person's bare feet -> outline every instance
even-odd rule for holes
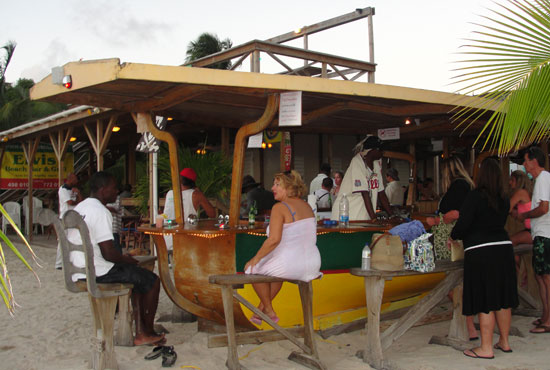
[[[135,346],[155,344],[164,340],[166,335],[162,334],[158,335],[153,335],[139,334],[135,336],[134,340],[134,344]]]

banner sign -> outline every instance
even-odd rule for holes
[[[295,91],[291,92],[280,93],[279,119],[278,126],[301,126],[302,122],[302,91]]]
[[[280,131],[265,130],[264,133],[264,142],[269,143],[277,143],[281,141],[282,136],[282,132]]]
[[[394,127],[396,128],[390,128],[378,129],[378,137],[382,140],[396,140],[400,139],[400,131],[399,127]]]
[[[144,132],[138,143],[136,147],[136,151],[140,152],[151,153],[158,152],[160,148],[160,144],[159,140],[155,138],[151,132]],[[167,124],[167,119],[162,116],[156,116],[155,121],[156,125],[159,130],[164,130]]]
[[[284,165],[285,169],[283,170],[287,171],[291,170],[292,158],[292,150],[290,132],[284,132],[282,141],[283,147],[283,157]]]
[[[2,161],[0,172],[0,189],[28,189],[28,167],[25,155],[21,145],[7,145]],[[58,166],[56,157],[52,147],[48,144],[40,144],[34,157],[33,170],[33,189],[54,189],[59,187],[58,174]],[[63,176],[65,179],[69,172],[74,172],[74,155],[70,146],[64,157],[64,171]]]

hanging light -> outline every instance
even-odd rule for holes
[[[263,149],[267,148],[266,147],[266,143],[264,142],[262,142],[261,147]]]
[[[112,132],[116,132],[120,131],[120,127],[119,126],[115,126],[112,128]]]
[[[268,143],[267,146],[268,148],[272,148],[272,143]]]
[[[75,137],[71,137],[69,141],[72,142],[76,141],[78,139]]]
[[[405,123],[404,121],[405,125],[410,125],[411,123],[411,122],[410,118],[406,118]]]

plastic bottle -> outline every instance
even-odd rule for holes
[[[255,217],[257,213],[256,205],[256,201],[252,201],[254,202],[251,204],[248,217],[249,221],[249,225],[254,225],[255,223]]]
[[[362,260],[361,269],[364,270],[370,270],[371,262],[371,250],[368,242],[366,242],[364,247],[362,251]]]
[[[339,203],[339,227],[348,227],[349,225],[349,202],[345,193],[344,193]]]

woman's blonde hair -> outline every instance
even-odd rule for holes
[[[300,198],[304,197],[307,193],[307,188],[302,179],[301,175],[295,170],[291,170],[283,173],[279,173],[274,176],[275,180],[278,180],[280,183],[286,190],[289,197],[296,197]]]
[[[474,188],[474,183],[473,181],[465,169],[461,161],[458,157],[452,156],[442,161],[442,186],[444,193],[448,190],[453,181],[457,179],[464,179],[470,184],[471,188]]]
[[[513,193],[514,192],[520,189],[524,189],[528,192],[531,197],[532,195],[533,186],[531,181],[528,177],[526,173],[520,170],[515,170],[509,175],[512,177],[516,180],[516,189],[511,189]]]

